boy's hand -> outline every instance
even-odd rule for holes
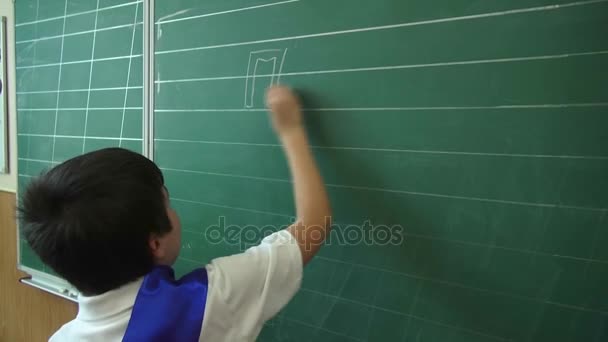
[[[282,136],[292,131],[302,128],[302,113],[299,100],[292,90],[287,87],[281,86],[274,86],[269,88],[266,95],[266,103],[271,113],[271,120],[274,128],[277,133]]]

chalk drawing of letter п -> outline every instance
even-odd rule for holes
[[[287,52],[287,48],[283,49],[273,49],[254,51],[250,52],[249,57],[245,89],[245,108],[253,108],[254,104],[256,85],[256,78],[270,77],[270,86],[280,83],[280,79]],[[266,66],[272,65],[272,73],[260,75],[258,73],[258,68],[262,66],[268,67]]]

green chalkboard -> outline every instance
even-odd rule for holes
[[[178,268],[182,273],[215,257],[247,248],[257,234],[287,225],[294,213],[289,175],[282,151],[269,127],[263,104],[264,87],[279,82],[297,88],[303,96],[309,133],[332,200],[336,224],[330,243],[306,269],[301,291],[282,313],[264,328],[260,341],[603,341],[608,339],[608,230],[606,214],[608,199],[608,5],[607,1],[528,0],[512,1],[340,0],[244,1],[181,1],[156,1],[154,157],[165,173],[173,204],[182,216],[184,241]],[[208,227],[225,226],[225,239],[215,239]],[[379,227],[373,242],[356,235]],[[381,230],[388,231],[395,240],[387,242]],[[237,239],[234,229],[252,238]],[[401,227],[403,240],[395,236]]]
[[[263,105],[263,90],[272,83],[289,84],[302,94],[308,132],[332,201],[335,225],[327,245],[306,269],[301,290],[287,307],[265,327],[259,341],[608,341],[608,176],[608,0],[447,0],[439,1],[409,0],[155,0],[154,5],[154,67],[153,157],[164,172],[172,203],[183,221],[182,252],[175,269],[181,274],[219,256],[242,251],[266,234],[290,224],[294,214],[289,174],[281,147],[270,128]],[[142,151],[143,62],[142,2],[107,0],[50,1],[16,0],[19,189],[23,189],[31,177],[59,161],[96,148],[115,145]],[[21,240],[21,264],[28,268],[50,273]]]
[[[142,125],[143,82],[142,52],[143,46],[142,27],[143,1],[94,0],[56,1],[16,0],[15,5],[15,37],[17,93],[18,163],[18,190],[24,190],[31,178],[54,165],[82,153],[110,146],[120,146],[142,152]],[[20,239],[20,263],[27,268],[53,274],[51,270],[43,265],[24,240]]]

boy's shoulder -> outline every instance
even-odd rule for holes
[[[242,253],[215,259],[207,266],[209,285],[207,304],[201,337],[205,340],[242,340],[246,338],[254,340],[260,332],[265,322],[271,318],[288,303],[299,289],[301,284],[303,268],[301,252],[297,241],[288,231],[282,230],[267,237],[257,246],[251,248]]]
[[[202,340],[241,340],[250,336],[252,340],[259,334],[264,323],[286,305],[300,287],[302,276],[302,262],[300,249],[294,237],[288,231],[280,231],[265,238],[260,245],[251,248],[242,253],[214,259],[205,268],[207,272],[207,294],[200,336]],[[95,341],[122,341],[132,316],[133,308],[144,279],[142,279],[98,296],[88,297],[82,295],[79,299],[79,312],[76,319],[66,324],[51,337],[50,341],[57,342],[81,340]],[[165,315],[170,320],[171,315]]]

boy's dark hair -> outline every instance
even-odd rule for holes
[[[163,190],[164,180],[161,172],[155,164],[139,154],[121,148],[110,148],[89,153],[69,160],[55,167],[31,182],[24,194],[19,208],[22,232],[31,247],[47,265],[86,295],[97,295],[119,287],[148,273],[154,267],[154,260],[149,245],[150,234],[162,235],[172,230],[166,211]]]

